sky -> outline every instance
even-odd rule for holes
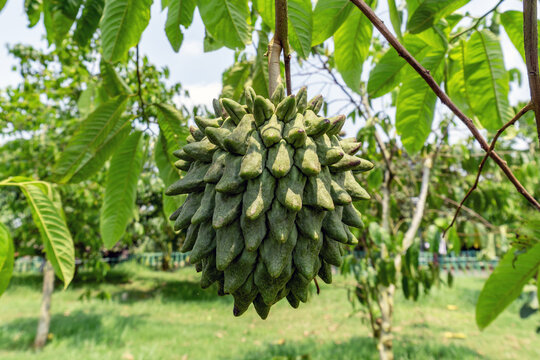
[[[170,83],[180,82],[190,94],[190,99],[179,98],[175,100],[189,107],[194,104],[202,104],[211,105],[211,100],[219,95],[221,88],[221,80],[222,72],[233,63],[234,51],[225,48],[209,53],[203,53],[204,28],[199,15],[195,15],[193,24],[184,35],[184,41],[178,54],[173,51],[165,35],[164,26],[166,19],[166,11],[161,11],[160,0],[155,0],[152,6],[150,23],[142,36],[140,45],[141,53],[147,55],[150,61],[156,65],[170,67]],[[44,49],[48,47],[43,37],[45,33],[42,21],[31,29],[27,28],[28,21],[23,6],[24,0],[9,0],[0,14],[0,88],[18,83],[21,77],[11,70],[16,61],[8,55],[6,45],[21,43]],[[501,34],[506,68],[519,68],[524,75],[522,87],[511,89],[510,100],[512,105],[529,97],[529,91],[527,86],[525,66],[519,54],[505,34]],[[495,0],[472,0],[469,4],[461,9],[462,14],[469,11],[471,15],[479,16],[493,7],[499,1]],[[521,10],[522,4],[520,0],[505,0],[500,7],[500,11],[513,10]],[[380,1],[376,12],[386,23],[390,25],[386,1]],[[373,106],[375,110],[387,109],[390,103],[387,96],[374,101]],[[325,95],[328,100],[344,96],[333,86]],[[346,133],[355,134],[362,123],[348,123],[345,128]],[[308,88],[308,96],[316,96],[317,86]],[[293,65],[293,87],[299,88],[300,84],[294,84],[295,71],[300,71],[299,67]],[[362,75],[363,80],[367,80],[370,69],[366,66]],[[340,106],[336,103],[330,106],[330,112],[339,110]],[[467,131],[464,127],[453,130],[458,133]],[[317,77],[310,81],[317,84]],[[440,105],[437,112],[444,111]]]

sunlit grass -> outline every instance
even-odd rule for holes
[[[321,293],[295,311],[284,301],[273,308],[267,321],[260,320],[252,308],[240,318],[232,317],[232,300],[228,297],[222,298],[215,295],[215,289],[201,290],[197,283],[198,275],[190,268],[174,273],[153,272],[132,266],[126,266],[113,272],[110,283],[97,284],[90,281],[73,284],[67,291],[57,290],[53,297],[51,340],[41,353],[34,353],[31,349],[40,303],[40,278],[33,276],[16,276],[7,292],[0,300],[0,359],[183,359],[377,359],[377,354],[362,313],[354,313],[347,299],[344,283],[348,279],[338,278],[332,286],[322,285]],[[518,315],[518,303],[512,306],[483,333],[474,324],[474,305],[484,280],[479,278],[456,277],[454,289],[434,289],[431,295],[413,303],[398,296],[395,326],[395,350],[397,359],[540,359],[540,348],[536,345],[540,338],[535,332],[538,315],[522,321]]]

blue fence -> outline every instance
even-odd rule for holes
[[[499,260],[482,260],[478,258],[478,252],[474,251],[464,251],[458,256],[451,254],[441,256],[440,254],[438,259],[441,269],[453,271],[466,271],[470,270],[491,271],[497,264]],[[108,263],[111,267],[124,262],[133,261],[147,267],[158,270],[162,269],[164,253],[159,252],[153,253],[131,254],[128,256],[119,257],[103,258],[102,261]],[[14,271],[20,273],[24,273],[41,272],[44,260],[42,257],[33,256],[35,257],[22,257],[15,260]],[[177,252],[173,252],[169,261],[169,267],[173,269],[182,267],[188,264],[187,259],[189,254],[185,254]],[[419,263],[424,266],[433,261],[433,253],[421,252],[419,255]],[[77,264],[83,271],[86,267],[85,263],[78,260]],[[363,256],[363,252],[356,252],[356,256]]]

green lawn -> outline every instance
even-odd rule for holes
[[[240,318],[232,317],[232,300],[228,297],[216,297],[214,289],[201,291],[197,282],[198,275],[190,268],[173,273],[161,273],[124,266],[125,270],[133,271],[130,283],[122,281],[122,271],[116,271],[115,283],[97,285],[91,282],[74,284],[65,292],[58,288],[53,297],[51,340],[41,353],[34,353],[30,348],[35,330],[40,301],[40,278],[35,276],[16,276],[7,292],[0,299],[0,358],[4,360],[13,359],[125,359],[183,359],[377,359],[377,354],[363,314],[354,312],[346,298],[345,279],[338,278],[332,286],[322,285],[320,296],[314,295],[310,301],[294,311],[285,301],[274,307],[266,321],[260,320],[252,308]],[[518,304],[514,304],[483,333],[474,324],[474,305],[484,280],[479,278],[456,277],[453,289],[435,289],[430,296],[423,297],[416,303],[405,300],[399,295],[394,329],[396,334],[395,349],[397,359],[540,359],[539,335],[535,333],[538,317],[521,320],[518,315]],[[97,294],[104,290],[111,295],[111,300],[99,300]],[[79,298],[89,291],[93,292],[90,301]],[[449,310],[448,305],[457,306],[456,310]]]

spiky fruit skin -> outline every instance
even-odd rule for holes
[[[358,173],[370,170],[373,164],[354,155],[361,146],[353,139],[341,139],[339,135],[345,117],[324,118],[317,115],[323,100],[320,96],[308,102],[303,88],[296,96],[284,97],[283,89],[278,88],[270,100],[256,95],[252,89],[246,89],[247,107],[228,99],[221,100],[225,113],[218,102],[214,101],[217,119],[197,119],[198,128],[191,131],[199,136],[175,154],[181,159],[178,163],[179,168],[188,169],[185,176],[169,187],[167,195],[189,194],[184,205],[170,217],[175,223],[175,230],[186,232],[186,239],[182,251],[190,251],[190,261],[202,270],[201,285],[205,288],[218,281],[220,293],[231,294],[235,300],[233,315],[240,316],[253,303],[260,317],[266,318],[272,305],[285,297],[294,308],[307,299],[309,285],[317,275],[325,282],[331,282],[331,265],[340,266],[345,246],[358,243],[348,226],[360,228],[364,225],[351,202],[370,198],[368,194],[357,182]]]

